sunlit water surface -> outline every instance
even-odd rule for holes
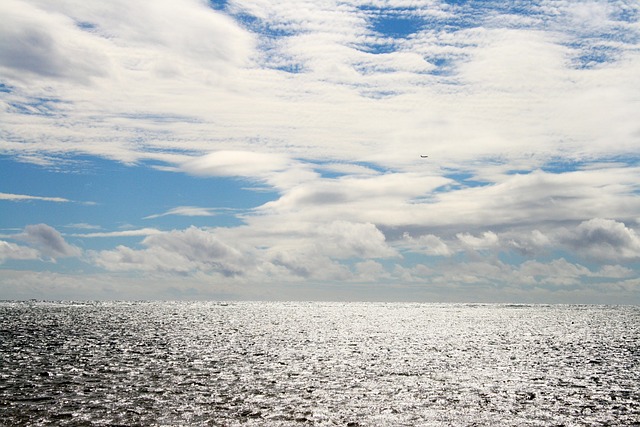
[[[378,303],[186,303],[140,302],[84,303],[0,302],[0,425],[93,425],[334,426],[523,426],[640,425],[640,307],[512,305],[395,304]]]

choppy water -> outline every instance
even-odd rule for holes
[[[640,425],[640,307],[338,303],[175,303],[152,302],[74,303],[24,303],[0,302],[0,423],[7,425],[140,425],[287,426],[291,425],[348,426],[519,426]]]

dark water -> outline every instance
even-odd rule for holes
[[[5,425],[122,425],[305,426],[527,426],[640,425],[640,307],[463,305],[356,303],[22,303],[0,302],[0,424]]]

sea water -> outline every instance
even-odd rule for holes
[[[117,426],[545,426],[640,425],[640,306],[411,304],[407,303],[228,302],[1,302],[0,307],[0,424],[10,426]]]

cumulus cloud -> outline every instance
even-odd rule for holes
[[[498,292],[494,295],[508,295],[524,291],[529,292],[533,289],[548,292],[556,292],[561,289],[580,289],[584,291],[601,292],[606,292],[600,281],[590,282],[595,278],[605,278],[612,279],[612,283],[624,280],[629,277],[630,271],[620,266],[605,266],[599,270],[593,271],[581,264],[570,262],[561,257],[550,261],[528,260],[521,263],[509,264],[496,259],[486,259],[478,258],[474,261],[468,262],[459,262],[440,265],[436,268],[428,268],[423,265],[417,265],[412,268],[397,267],[393,276],[412,283],[426,282],[433,286],[442,286],[449,289],[453,292],[464,289],[468,291],[472,289],[475,295],[480,295],[483,291]]]
[[[574,230],[567,231],[560,237],[561,242],[582,254],[591,258],[605,260],[635,260],[640,259],[640,237],[634,229],[627,227],[624,223],[609,219],[595,218],[583,222],[577,226]]]
[[[348,280],[353,274],[343,261],[347,260],[396,258],[400,254],[387,243],[384,234],[372,223],[356,223],[340,220],[336,220],[327,224],[309,223],[283,223],[279,227],[263,230],[256,236],[251,237],[255,248],[261,247],[265,249],[256,254],[263,264],[261,268],[266,268],[275,273],[286,276],[323,280]]]
[[[142,243],[150,247],[158,247],[170,251],[183,254],[190,259],[206,262],[212,260],[221,258],[228,259],[239,259],[241,256],[240,252],[221,242],[214,234],[192,226],[185,230],[159,234],[147,237]]]
[[[528,261],[522,264],[519,269],[519,273],[524,277],[533,277],[541,283],[571,285],[579,283],[580,276],[591,276],[591,271],[583,266],[567,262],[563,257],[548,263],[544,263],[537,261]]]
[[[10,259],[18,260],[39,259],[40,253],[35,249],[0,240],[0,263]]]
[[[357,273],[355,277],[357,280],[362,281],[374,282],[379,281],[385,277],[389,278],[390,276],[387,272],[383,265],[375,261],[371,260],[367,260],[356,264],[355,267]]]
[[[26,225],[24,232],[14,237],[30,244],[42,253],[54,259],[58,258],[67,257],[79,256],[81,252],[80,248],[67,243],[60,233],[51,226],[44,224]]]
[[[458,233],[456,236],[460,242],[461,242],[467,247],[476,250],[488,249],[493,248],[497,246],[499,242],[499,238],[495,233],[491,231],[487,231],[478,237],[472,235],[468,233]]]
[[[425,235],[421,235],[416,238],[414,238],[407,233],[403,233],[402,245],[412,252],[423,253],[427,255],[438,256],[449,256],[453,254],[453,252],[445,242],[440,238],[432,234]]]
[[[320,226],[315,233],[310,234],[317,239],[317,244],[318,250],[328,256],[339,258],[384,258],[397,256],[397,252],[387,245],[385,241],[385,236],[378,230],[374,224],[368,223],[354,223],[343,221],[334,221],[332,223]]]
[[[296,280],[300,279],[330,281],[344,281],[351,278],[351,274],[348,268],[344,265],[332,259],[325,255],[315,253],[307,248],[300,252],[280,247],[269,249],[266,254],[266,264],[261,268],[266,268],[268,273],[282,280]]]
[[[544,233],[536,229],[528,233],[518,233],[514,236],[508,236],[508,240],[506,243],[507,249],[514,249],[522,255],[534,255],[545,248],[549,247],[552,243],[551,239]]]
[[[276,230],[258,237],[243,238],[241,234],[229,234],[229,230],[208,230],[192,227],[185,230],[161,233],[148,236],[141,242],[146,248],[139,250],[121,245],[114,249],[91,253],[91,259],[100,267],[113,271],[154,271],[175,274],[194,274],[198,272],[228,276],[249,276],[263,279],[272,275],[280,277],[302,277],[318,279],[347,279],[351,274],[349,269],[337,261],[347,259],[363,259],[397,257],[398,253],[386,244],[384,235],[372,224],[359,224],[337,221],[330,224],[308,229],[290,229],[281,236]],[[227,242],[224,235],[235,236],[232,244]]]
[[[228,276],[242,274],[245,265],[250,263],[249,254],[244,254],[221,241],[212,233],[195,227],[191,227],[185,230],[154,234],[147,237],[141,242],[147,249],[137,250],[121,245],[114,250],[110,250],[92,253],[92,257],[96,264],[108,270],[117,271],[137,270],[146,271],[160,271],[184,274],[199,271],[219,273]]]
[[[594,274],[594,276],[598,277],[615,278],[619,279],[633,277],[635,272],[632,269],[618,265],[604,265],[601,269]]]

